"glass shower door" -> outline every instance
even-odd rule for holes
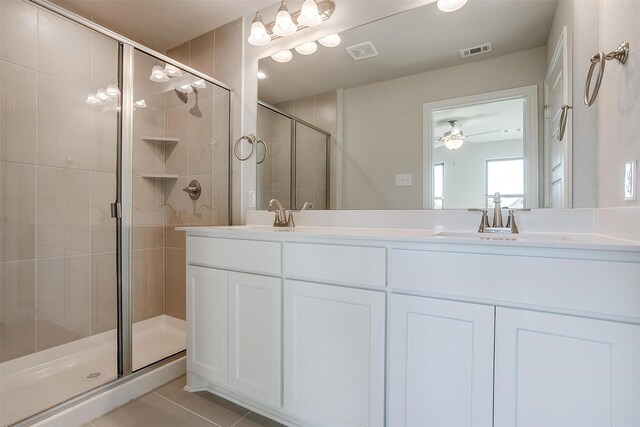
[[[120,108],[119,43],[78,24],[24,1],[4,0],[0,2],[0,25],[3,39],[0,51],[0,425],[11,424],[105,383],[117,377],[117,306],[116,225],[110,214],[110,204],[116,197],[118,122]]]
[[[133,111],[132,206],[132,273],[131,277],[133,326],[132,331],[133,370],[137,370],[152,363],[186,349],[185,233],[174,229],[180,226],[229,225],[229,196],[229,118],[230,96],[229,91],[163,62],[136,49],[133,60]],[[188,193],[188,187],[199,188],[196,192]]]

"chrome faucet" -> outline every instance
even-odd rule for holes
[[[307,210],[313,209],[313,203],[309,201],[306,201],[301,209],[302,211]]]
[[[494,204],[493,221],[491,227],[489,224],[487,209],[482,209],[472,208],[467,210],[472,211],[478,211],[482,213],[481,223],[478,230],[479,233],[494,233],[517,234],[519,233],[515,218],[515,211],[530,211],[530,208],[512,209],[508,209],[508,217],[506,226],[503,226],[502,210],[501,203],[501,197],[500,193],[496,192],[493,199]]]
[[[271,212],[275,212],[275,217],[273,225],[275,227],[289,227],[293,228],[295,225],[293,220],[293,216],[291,211],[289,212],[288,219],[285,210],[282,204],[276,199],[271,199],[268,205],[269,206],[268,211]]]

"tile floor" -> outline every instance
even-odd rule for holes
[[[187,377],[183,376],[113,411],[90,422],[84,427],[181,427],[210,427],[214,426],[223,427],[279,427],[283,425],[233,403],[207,392],[190,393],[183,390]]]

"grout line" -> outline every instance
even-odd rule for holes
[[[186,411],[191,413],[218,427],[223,427],[211,420],[201,415],[196,412],[185,407],[166,397],[162,395],[155,391],[152,392],[152,393],[166,400],[183,409]]]
[[[237,425],[252,413],[254,412],[252,411],[250,411],[239,420],[233,424],[232,425],[231,427],[233,427]]]

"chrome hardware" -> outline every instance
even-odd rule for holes
[[[593,55],[590,59],[591,64],[588,73],[585,85],[584,102],[586,106],[590,107],[595,103],[602,81],[604,74],[606,61],[615,59],[621,65],[625,64],[628,58],[630,46],[628,42],[623,42],[617,49],[606,54],[603,52],[599,52]],[[598,65],[598,73],[592,94],[590,92],[591,86],[591,82],[596,65]]]
[[[511,230],[509,231],[513,234],[519,234],[519,232],[515,219],[515,212],[520,211],[528,212],[532,209],[526,208],[522,208],[520,209],[509,209],[508,212],[508,217],[506,227]]]
[[[492,228],[502,228],[503,224],[501,208],[501,197],[499,192],[495,192],[493,200],[494,206]]]
[[[256,142],[258,144],[262,144],[264,148],[264,155],[261,161],[256,161],[256,164],[259,165],[263,163],[266,159],[268,154],[268,151],[266,143],[262,140],[261,139],[257,139]]]
[[[282,204],[276,199],[271,199],[268,205],[269,206],[268,211],[271,212],[275,212],[275,217],[273,227],[288,227],[292,228],[295,227],[292,211],[290,211],[288,217]]]
[[[500,193],[495,193],[494,198],[494,214],[492,226],[489,226],[488,215],[488,209],[469,208],[468,211],[473,212],[482,212],[481,223],[478,230],[479,233],[493,233],[514,234],[518,234],[519,232],[515,219],[515,211],[530,211],[531,209],[527,208],[513,209],[503,208],[508,210],[508,217],[506,226],[503,225]]]
[[[309,201],[306,201],[301,209],[302,211],[307,210],[313,209],[313,203]]]
[[[490,227],[488,219],[488,210],[486,209],[471,208],[467,210],[471,212],[477,211],[482,213],[481,223],[478,230],[479,233],[484,233],[486,229],[490,228]]]
[[[559,126],[557,139],[561,142],[564,138],[566,131],[567,124],[568,120],[568,110],[572,109],[572,107],[568,105],[563,105],[561,108],[561,114],[559,122]]]
[[[192,180],[187,187],[183,188],[183,192],[184,190],[189,196],[192,200],[196,200],[200,197],[202,189],[200,184],[198,180]]]
[[[122,206],[120,202],[114,202],[113,204],[112,202],[110,206],[111,210],[111,218],[121,218],[122,216]]]
[[[235,143],[233,148],[233,152],[236,158],[241,161],[245,161],[250,158],[254,151],[256,143],[256,136],[252,134],[248,135],[244,135],[239,138]],[[241,157],[237,150],[242,140],[246,140],[251,146],[251,150],[249,154],[245,157]]]

